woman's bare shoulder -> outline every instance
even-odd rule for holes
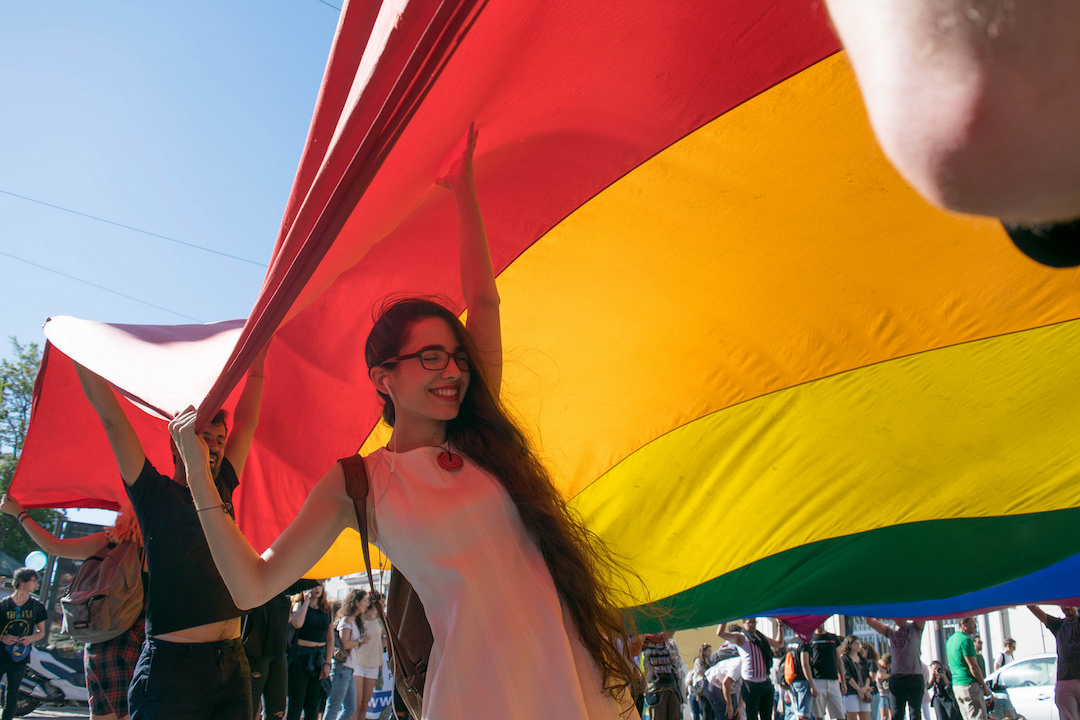
[[[306,504],[310,503],[321,508],[324,514],[332,510],[344,518],[351,516],[353,503],[347,488],[345,473],[341,462],[336,462],[315,485],[310,494]]]

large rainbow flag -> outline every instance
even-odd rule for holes
[[[85,363],[121,389],[152,461],[168,465],[163,417],[193,401],[204,415],[233,402],[245,367],[272,335],[262,419],[237,500],[241,530],[261,549],[273,540],[336,458],[386,439],[361,352],[375,305],[392,292],[440,293],[460,304],[453,202],[433,181],[471,121],[480,129],[475,171],[503,299],[506,370],[503,396],[533,434],[565,497],[643,580],[625,604],[658,608],[669,627],[689,627],[756,613],[945,616],[988,607],[1080,596],[1080,488],[1074,440],[1080,416],[1080,273],[1039,266],[1016,251],[996,221],[946,214],[927,205],[891,169],[874,143],[854,80],[820,3],[801,1],[386,0],[345,5],[304,155],[261,293],[248,320],[209,326],[130,327],[59,318],[51,322],[31,428],[12,489],[30,506],[114,506],[122,491],[104,435],[75,382],[69,358]],[[326,576],[360,569],[358,539],[349,532],[310,574]]]

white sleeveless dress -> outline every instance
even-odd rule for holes
[[[365,458],[370,479],[371,539],[409,579],[424,604],[435,637],[424,694],[423,720],[547,720],[619,720],[620,707],[603,688],[598,668],[580,640],[570,616],[564,610],[542,556],[526,532],[516,508],[498,481],[466,459],[463,468],[455,472],[444,470],[436,459],[442,448],[425,447],[397,454],[381,448]]]

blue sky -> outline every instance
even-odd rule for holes
[[[0,328],[2,356],[11,356],[6,337],[43,344],[42,324],[49,315],[68,315],[109,322],[169,324],[247,317],[258,293],[303,146],[339,13],[321,0],[276,0],[245,2],[190,0],[178,3],[61,0],[56,2],[4,3],[0,11]],[[239,261],[17,198],[12,193],[254,261]]]

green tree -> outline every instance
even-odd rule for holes
[[[26,437],[33,397],[33,385],[42,359],[37,344],[22,345],[13,337],[10,338],[13,360],[0,360],[0,490],[6,492],[11,482]],[[32,550],[38,549],[28,538],[15,519],[3,514],[0,518],[0,550],[20,562]],[[29,510],[30,515],[45,527],[52,529],[55,519],[62,516],[59,512],[48,509]]]

